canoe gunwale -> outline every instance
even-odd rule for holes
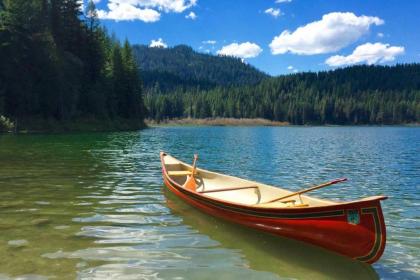
[[[163,157],[168,154],[162,151],[160,154],[163,176],[174,185],[178,188],[187,191],[191,195],[195,196],[197,194],[209,200],[212,200],[218,203],[222,203],[234,207],[248,208],[250,210],[255,210],[255,209],[271,211],[276,211],[276,212],[280,210],[286,212],[307,212],[307,210],[327,210],[334,209],[338,207],[342,208],[346,208],[353,207],[360,203],[382,201],[380,200],[385,200],[389,197],[380,195],[381,196],[373,196],[357,200],[342,202],[336,202],[323,199],[325,201],[331,202],[333,204],[317,206],[299,207],[270,207],[266,206],[262,207],[257,204],[252,204],[234,203],[234,202],[217,198],[206,196],[197,192],[184,188],[170,177],[168,174]],[[221,175],[221,174],[203,169],[199,168],[196,168],[197,172],[200,171],[210,173],[217,175]],[[186,166],[191,167],[190,165],[180,160],[176,159],[180,163]],[[236,179],[236,177],[229,175],[222,175],[229,177]],[[251,183],[259,183],[249,180],[245,180]]]

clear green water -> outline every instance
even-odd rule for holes
[[[409,279],[420,278],[419,238],[420,224],[420,128],[376,127],[188,127],[148,129],[140,132],[51,135],[0,135],[0,279],[271,279]],[[385,253],[381,260],[373,266],[362,264],[308,245],[246,229],[215,219],[191,208],[163,189],[158,152],[164,150],[189,162],[194,151],[200,154],[199,165],[204,168],[294,189],[344,176],[350,179],[348,183],[317,191],[314,195],[334,199],[353,199],[371,195],[385,194],[391,197],[383,203],[388,233],[388,241]]]

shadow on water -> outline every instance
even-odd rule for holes
[[[305,279],[379,279],[379,277],[373,268],[369,265],[349,259],[345,257],[332,253],[320,248],[297,241],[284,238],[261,232],[238,225],[233,224],[208,215],[199,211],[181,200],[165,188],[164,191],[167,207],[171,209],[172,213],[183,219],[183,223],[203,234],[220,243],[220,247],[238,251],[243,254],[243,258],[249,263],[249,268],[258,271],[265,271],[273,273],[282,278]]]

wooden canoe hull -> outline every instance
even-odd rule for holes
[[[164,182],[167,188],[176,195],[193,206],[211,215],[239,224],[274,234],[306,242],[366,263],[373,263],[379,259],[384,251],[386,240],[386,231],[380,203],[381,198],[374,200],[362,200],[351,203],[332,205],[313,208],[269,208],[265,209],[223,202],[204,196],[181,187],[168,176],[162,163],[162,170]]]

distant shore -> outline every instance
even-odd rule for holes
[[[144,124],[148,127],[176,126],[288,126],[293,125],[288,122],[272,121],[267,119],[259,118],[216,118],[206,118],[202,119],[186,118],[182,118],[180,119],[166,119],[159,122],[155,120],[151,119],[146,119]],[[420,125],[419,123],[403,123],[399,124],[334,124],[313,124],[297,125],[300,126],[323,126],[327,127],[350,126],[361,126],[359,127],[367,126],[365,127],[374,126],[381,126],[385,127],[390,126],[415,127],[419,127]]]
[[[290,124],[287,122],[272,121],[270,120],[259,118],[252,119],[248,118],[209,118],[201,119],[185,118],[180,119],[169,119],[158,122],[154,120],[145,120],[146,125],[151,127],[156,126],[286,126]]]
[[[197,126],[269,126],[273,127],[292,126],[321,126],[328,127],[351,126],[367,127],[372,126],[393,127],[397,126],[404,127],[420,127],[420,123],[392,124],[367,124],[351,125],[329,124],[318,124],[293,125],[288,122],[272,121],[267,119],[257,118],[213,118],[195,119],[191,118],[171,119],[166,119],[159,122],[151,119],[146,119],[143,121],[136,119],[126,119],[102,120],[85,118],[71,121],[62,121],[35,119],[20,121],[16,130],[15,127],[8,130],[0,129],[0,134],[15,133],[21,134],[30,133],[58,133],[81,132],[106,132],[129,131],[135,131],[148,128],[170,126],[168,127]]]

